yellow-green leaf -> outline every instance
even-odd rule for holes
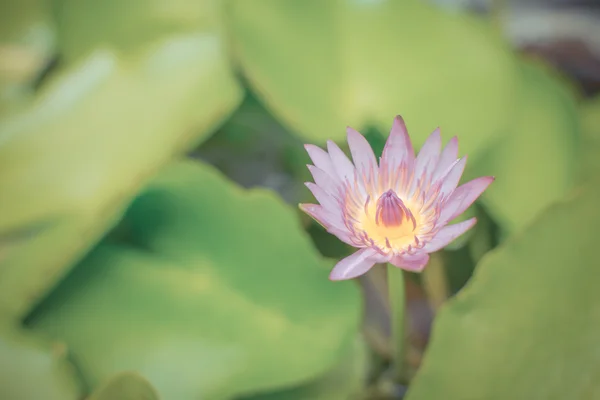
[[[486,147],[509,127],[516,79],[513,63],[508,47],[485,22],[471,15],[447,12],[421,0],[386,1],[256,0],[234,0],[231,5],[230,14],[234,53],[254,89],[273,112],[289,127],[311,142],[323,142],[327,139],[342,140],[345,136],[345,127],[349,125],[361,131],[370,126],[387,133],[396,114],[403,114],[416,146],[420,147],[428,135],[438,126],[451,135],[460,135],[462,149],[471,155]]]
[[[126,372],[117,374],[113,377],[105,384],[91,395],[89,400],[159,400],[158,396],[148,381],[138,374],[129,372]]]
[[[583,104],[580,111],[583,126],[582,137],[581,157],[579,165],[579,170],[582,180],[590,179],[596,177],[600,174],[600,96],[597,97]]]
[[[484,154],[478,157],[470,167],[467,175],[479,176],[484,175],[496,175],[496,180],[482,196],[481,200],[507,233],[514,232],[526,226],[546,207],[564,196],[575,181],[575,165],[580,138],[580,125],[573,93],[557,78],[545,68],[535,63],[523,61],[521,65],[521,75],[522,93],[518,99],[518,112],[511,119],[512,126],[497,143]]]
[[[32,85],[54,55],[56,40],[54,21],[51,17],[49,0],[0,0],[0,115],[17,108],[27,101],[33,93]]]
[[[366,387],[368,371],[368,350],[365,343],[361,340],[357,339],[351,352],[346,353],[335,367],[326,374],[314,381],[301,386],[242,398],[241,400],[347,400],[357,398],[362,394]]]
[[[211,42],[219,51],[204,56],[224,66],[213,75],[222,80],[224,76],[233,81],[230,69],[226,64],[226,52],[224,46],[224,28],[222,18],[222,0],[130,0],[126,2],[118,0],[54,0],[61,54],[68,62],[85,56],[92,51],[99,48],[110,48],[118,52],[121,57],[128,58],[136,55],[139,51],[178,36],[202,36],[207,42]]]
[[[79,400],[81,396],[81,387],[76,378],[74,369],[67,359],[67,349],[64,343],[55,343],[50,346],[22,331],[8,330],[3,329],[0,335],[0,398],[8,400]]]
[[[551,206],[527,228],[509,239],[482,259],[467,287],[445,306],[436,317],[432,340],[420,370],[409,389],[408,400],[444,399],[449,400],[529,400],[533,399],[556,400],[586,400],[600,398],[600,354],[597,350],[600,333],[600,265],[598,261],[597,229],[600,224],[600,182],[596,181],[565,200]]]
[[[220,52],[218,44],[209,37],[200,34],[173,38],[155,47],[135,61],[124,61],[111,51],[98,51],[80,63],[68,68],[48,85],[29,108],[0,122],[0,235],[6,235],[32,225],[45,224],[46,228],[6,258],[0,269],[0,318],[22,316],[102,234],[117,221],[123,209],[142,186],[161,166],[194,143],[206,137],[237,104],[241,95],[239,88],[219,73],[226,65],[217,57]]]
[[[165,400],[220,399],[297,385],[315,379],[332,368],[351,346],[356,335],[361,309],[359,292],[352,282],[332,283],[327,278],[329,269],[301,228],[295,211],[272,193],[262,190],[246,191],[232,185],[208,166],[189,161],[170,166],[145,189],[132,205],[122,223],[121,236],[128,238],[127,243],[103,243],[76,267],[32,316],[30,323],[33,329],[67,341],[86,380],[94,386],[122,369],[136,371],[146,377]]]

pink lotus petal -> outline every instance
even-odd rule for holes
[[[439,224],[445,224],[463,213],[487,188],[495,179],[494,177],[487,176],[474,179],[458,187],[451,195],[445,204],[440,215],[439,220]]]
[[[345,258],[338,262],[331,272],[329,278],[331,281],[345,280],[355,278],[368,272],[376,262],[377,252],[370,248],[364,248]]]
[[[443,178],[442,185],[440,189],[440,196],[446,196],[455,190],[458,184],[466,166],[467,156],[460,159],[454,164]]]
[[[322,170],[333,178],[337,177],[332,161],[328,153],[324,150],[314,145],[308,144],[304,146],[315,166]]]
[[[315,198],[325,210],[331,212],[335,211],[336,213],[341,207],[340,203],[332,196],[328,193],[322,188],[314,183],[308,182],[304,184],[309,188]]]
[[[358,132],[351,127],[347,127],[347,139],[354,163],[356,169],[365,176],[369,176],[369,172],[376,173],[378,168],[377,161],[372,149],[367,140]]]
[[[327,143],[327,147],[334,169],[341,180],[347,182],[353,182],[354,180],[355,169],[353,164],[343,152],[333,141],[329,140]]]
[[[333,212],[324,208],[320,205],[312,204],[308,204],[304,203],[299,205],[301,210],[308,214],[326,229],[333,228],[343,231],[346,231],[347,229],[342,218],[341,213],[337,212]]]
[[[443,228],[436,234],[434,238],[423,247],[423,250],[430,252],[438,251],[466,232],[468,230],[474,226],[477,220],[475,217],[472,218],[453,225],[449,225]]]
[[[340,183],[337,179],[335,180],[328,174],[319,168],[311,165],[307,165],[310,172],[313,177],[315,183],[323,189],[327,191],[331,195],[336,195],[339,190],[338,186]]]
[[[338,239],[347,244],[354,247],[363,247],[365,246],[360,246],[360,242],[357,241],[351,234],[347,229],[339,229],[332,227],[326,229],[327,232],[337,237]]]
[[[439,127],[430,135],[424,144],[417,157],[416,157],[414,169],[414,178],[411,190],[411,194],[416,188],[417,184],[430,173],[434,170],[439,158],[441,149],[441,139]]]
[[[383,150],[381,164],[385,164],[389,171],[393,171],[400,167],[400,166],[403,161],[408,165],[412,165],[415,158],[414,150],[407,131],[405,123],[401,116],[396,116],[391,130]]]
[[[447,172],[450,166],[457,160],[458,152],[458,140],[455,135],[447,144],[440,155],[438,163],[434,172],[432,183],[443,177]]]
[[[430,258],[428,254],[423,252],[424,253],[418,253],[414,255],[409,255],[405,254],[399,255],[391,259],[390,263],[395,266],[409,271],[418,272],[422,271],[428,262]]]
[[[328,141],[327,146],[328,152],[310,145],[305,146],[316,166],[308,165],[315,182],[306,184],[320,204],[302,204],[301,208],[340,240],[359,249],[355,254],[339,262],[331,273],[331,280],[350,279],[363,274],[376,263],[389,262],[397,267],[416,272],[423,270],[429,259],[429,253],[439,250],[471,228],[476,222],[475,218],[453,225],[446,226],[448,222],[466,210],[493,181],[492,177],[478,178],[457,188],[467,161],[466,157],[457,160],[458,141],[454,136],[442,150],[440,130],[436,129],[425,142],[416,159],[403,119],[398,115],[395,119],[378,167],[376,157],[365,138],[351,127],[347,129],[349,146],[354,165],[335,143]]]

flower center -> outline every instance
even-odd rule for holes
[[[401,225],[404,219],[408,220],[412,219],[414,226],[415,220],[410,211],[392,189],[382,194],[377,202],[376,207],[376,213],[375,220],[377,225],[382,225],[385,227],[396,227]]]
[[[360,227],[367,236],[375,242],[382,249],[388,249],[399,251],[405,250],[410,245],[415,245],[416,229],[421,218],[420,215],[414,216],[410,209],[394,191],[390,189],[382,194],[376,202],[371,202],[368,198],[364,208],[364,213],[360,223]]]

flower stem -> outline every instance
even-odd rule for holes
[[[429,256],[431,257],[428,266],[422,271],[422,277],[423,287],[426,293],[431,309],[436,313],[449,296],[449,291],[448,284],[443,257],[441,253],[434,253]]]
[[[388,291],[390,306],[391,334],[392,351],[393,359],[394,376],[397,383],[405,383],[405,337],[405,319],[406,305],[404,279],[403,270],[388,263]]]

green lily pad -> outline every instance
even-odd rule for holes
[[[118,220],[127,204],[152,175],[174,156],[207,137],[236,106],[241,96],[240,88],[219,72],[226,66],[215,56],[220,53],[219,47],[202,35],[173,38],[155,47],[135,62],[122,60],[112,51],[98,51],[80,63],[70,67],[49,83],[27,110],[0,121],[0,208],[2,215],[0,222],[0,237],[38,223],[48,226],[17,251],[11,251],[0,268],[0,318],[22,316],[64,273],[81,256]]]
[[[95,385],[121,370],[136,371],[148,379],[163,399],[228,399],[234,396],[292,386],[314,379],[331,369],[352,344],[357,332],[361,308],[358,288],[351,281],[338,284],[328,281],[329,263],[320,257],[301,228],[295,212],[272,193],[262,190],[244,190],[232,185],[207,165],[188,161],[169,166],[143,191],[126,214],[122,229],[126,242],[102,244],[76,267],[31,317],[30,326],[53,337],[64,339],[72,349],[85,379]]]
[[[67,360],[67,350],[64,344],[56,343],[51,347],[32,337],[22,332],[2,330],[0,334],[0,388],[2,399],[11,400],[31,400],[35,399],[54,400],[77,400],[81,398],[81,387],[75,376],[74,369]]]
[[[475,160],[466,174],[471,176],[492,175],[497,176],[494,184],[482,195],[481,200],[490,213],[507,233],[514,232],[528,225],[545,208],[565,195],[575,181],[576,161],[581,133],[581,129],[574,96],[567,86],[545,68],[537,63],[523,61],[521,65],[521,81],[523,86],[517,115],[513,119],[513,127],[490,151]]]
[[[582,180],[592,179],[600,174],[600,96],[597,97],[583,104],[580,111],[583,126],[582,139],[582,154],[580,164],[580,175]]]
[[[118,374],[112,378],[103,386],[91,395],[89,400],[159,400],[158,396],[148,381],[136,373],[125,372]]]
[[[223,65],[222,69],[214,74],[221,79],[225,76],[233,82],[232,70],[224,63],[227,57],[224,45],[224,29],[221,12],[223,0],[137,0],[124,2],[119,0],[55,0],[55,9],[61,53],[67,60],[73,60],[86,55],[93,49],[108,47],[117,51],[121,57],[135,56],[137,51],[169,38],[174,35],[201,35],[206,43],[218,47],[219,51],[206,54],[207,59],[213,58]]]
[[[508,128],[516,80],[512,55],[502,39],[483,21],[471,15],[447,12],[420,0],[384,1],[257,0],[253,1],[233,0],[229,12],[234,53],[251,85],[273,112],[293,130],[311,142],[323,142],[327,139],[343,140],[347,124],[359,130],[374,128],[388,133],[394,116],[399,113],[404,117],[416,146],[420,147],[431,132],[438,126],[450,135],[460,135],[462,149],[470,154],[488,146],[494,138]]]
[[[584,400],[600,398],[600,354],[597,350],[600,333],[600,270],[597,258],[597,228],[600,223],[600,182],[596,181],[568,198],[550,207],[526,229],[513,236],[481,260],[468,286],[445,306],[436,317],[432,339],[421,368],[409,389],[408,400],[432,399],[461,400],[473,399],[550,400]]]
[[[365,390],[368,371],[368,351],[365,343],[360,340],[356,340],[354,348],[340,360],[337,366],[322,377],[313,382],[299,387],[263,394],[240,398],[240,400],[346,400],[355,398],[359,398],[360,394]]]
[[[0,114],[3,114],[23,104],[33,93],[33,83],[46,66],[54,54],[56,41],[55,25],[50,13],[49,0],[0,0]]]

